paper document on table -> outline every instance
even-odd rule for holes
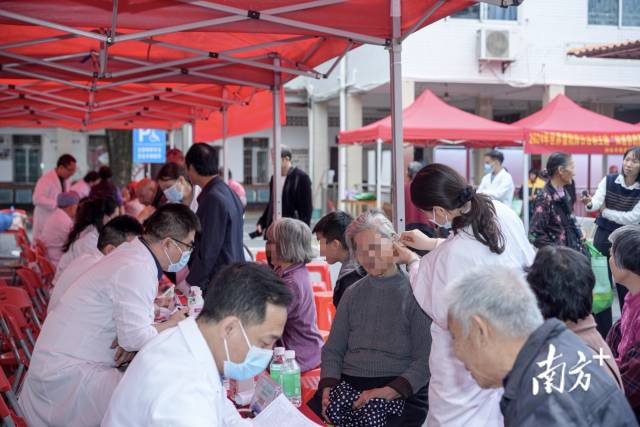
[[[317,424],[313,422],[306,417],[294,406],[290,402],[282,393],[281,395],[268,405],[257,417],[252,420],[253,425],[257,427],[272,427],[276,426],[299,427],[317,427]]]

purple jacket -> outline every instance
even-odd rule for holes
[[[277,267],[276,272],[287,285],[293,296],[292,303],[287,307],[288,315],[281,342],[287,350],[294,350],[296,354],[296,360],[300,367],[302,373],[319,367],[320,363],[321,349],[324,343],[317,326],[316,309],[308,270],[304,264],[295,264],[283,270]]]

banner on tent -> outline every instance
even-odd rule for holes
[[[544,154],[556,151],[585,154],[622,154],[630,148],[636,146],[640,145],[640,133],[614,135],[602,134],[586,135],[574,133],[558,132],[532,132],[528,134],[527,142],[525,146],[525,152],[529,154]]]
[[[134,142],[133,147],[133,163],[166,163],[166,131],[155,129],[134,129],[133,134],[133,138]]]

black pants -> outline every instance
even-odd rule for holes
[[[428,383],[412,396],[405,400],[404,410],[401,416],[388,416],[386,426],[389,427],[421,427],[426,419],[428,411]],[[371,389],[384,387],[390,383],[396,377],[381,377],[373,378],[355,377],[343,375],[341,380],[347,382],[358,391],[362,391]],[[309,408],[322,419],[322,390],[318,390],[316,394],[308,403]]]
[[[598,227],[594,237],[594,245],[602,254],[606,256],[608,261],[610,257],[610,250],[612,245],[609,241],[610,232]],[[612,309],[610,306],[609,308],[595,315],[594,316],[597,324],[597,328],[599,332],[605,339],[612,325]],[[627,293],[627,289],[619,284],[616,284],[616,288],[621,312],[624,305],[624,299]],[[607,264],[610,281],[612,278],[611,271],[608,262]]]

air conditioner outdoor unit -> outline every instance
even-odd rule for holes
[[[511,35],[509,30],[480,29],[478,34],[479,34],[478,43],[479,41],[479,60],[485,62],[495,61],[496,62],[513,62],[512,45]]]

